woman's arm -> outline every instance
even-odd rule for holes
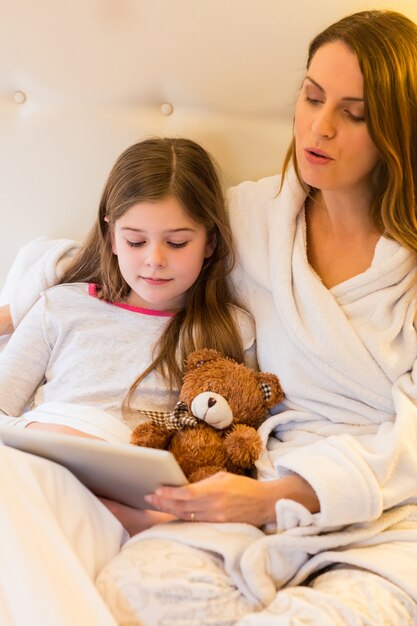
[[[263,482],[247,477],[224,472],[220,472],[199,482],[182,487],[161,487],[154,493],[146,496],[146,500],[158,509],[184,520],[219,522],[244,522],[259,526],[276,521],[275,506],[278,499],[291,499],[304,505],[310,512],[314,513],[320,510],[319,501],[313,489],[304,479],[297,475],[291,475],[281,479]]]
[[[13,332],[14,328],[10,312],[10,308],[8,304],[6,305],[0,306],[0,335],[4,335],[9,334]]]

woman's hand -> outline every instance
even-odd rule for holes
[[[31,422],[24,428],[30,429],[34,429],[44,431],[54,432],[62,434],[72,435],[99,440],[103,440],[102,438],[95,436],[77,429],[73,428],[63,425],[51,423],[35,422]]]
[[[319,508],[319,502],[315,493],[311,486],[299,476],[294,475],[278,480],[263,482],[247,477],[224,472],[220,472],[204,480],[182,487],[161,487],[154,493],[146,496],[145,500],[160,510],[171,514],[181,519],[189,521],[232,522],[244,522],[259,526],[276,521],[275,506],[277,500],[283,498],[289,498],[301,503],[312,512],[317,512]]]
[[[120,522],[131,536],[157,524],[171,521],[177,519],[172,515],[158,511],[146,510],[141,510],[133,508],[115,501],[104,498],[99,498],[101,501]]]
[[[14,330],[14,328],[10,312],[10,308],[9,305],[0,306],[0,336],[12,333]]]

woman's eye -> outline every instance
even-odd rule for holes
[[[322,100],[316,99],[318,98],[313,98],[309,96],[306,96],[305,101],[310,104],[315,105],[322,103]]]
[[[365,120],[365,116],[361,115],[356,115],[351,112],[352,111],[346,110],[345,111],[345,112],[348,118],[353,121],[356,122],[364,122]]]
[[[127,245],[130,247],[134,248],[143,246],[145,243],[145,241],[134,242],[127,240],[126,241]]]
[[[188,243],[188,241],[184,242],[167,242],[170,247],[177,249],[177,248],[181,248],[185,247]]]

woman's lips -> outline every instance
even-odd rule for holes
[[[334,159],[324,152],[320,150],[313,148],[305,148],[304,151],[305,158],[308,163],[315,165],[324,165],[334,160]]]

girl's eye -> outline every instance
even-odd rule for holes
[[[134,242],[127,240],[126,241],[127,245],[130,247],[134,248],[143,246],[145,243],[145,241]]]
[[[185,247],[188,243],[188,241],[184,242],[178,242],[180,243],[174,242],[167,242],[169,246],[176,249]]]

